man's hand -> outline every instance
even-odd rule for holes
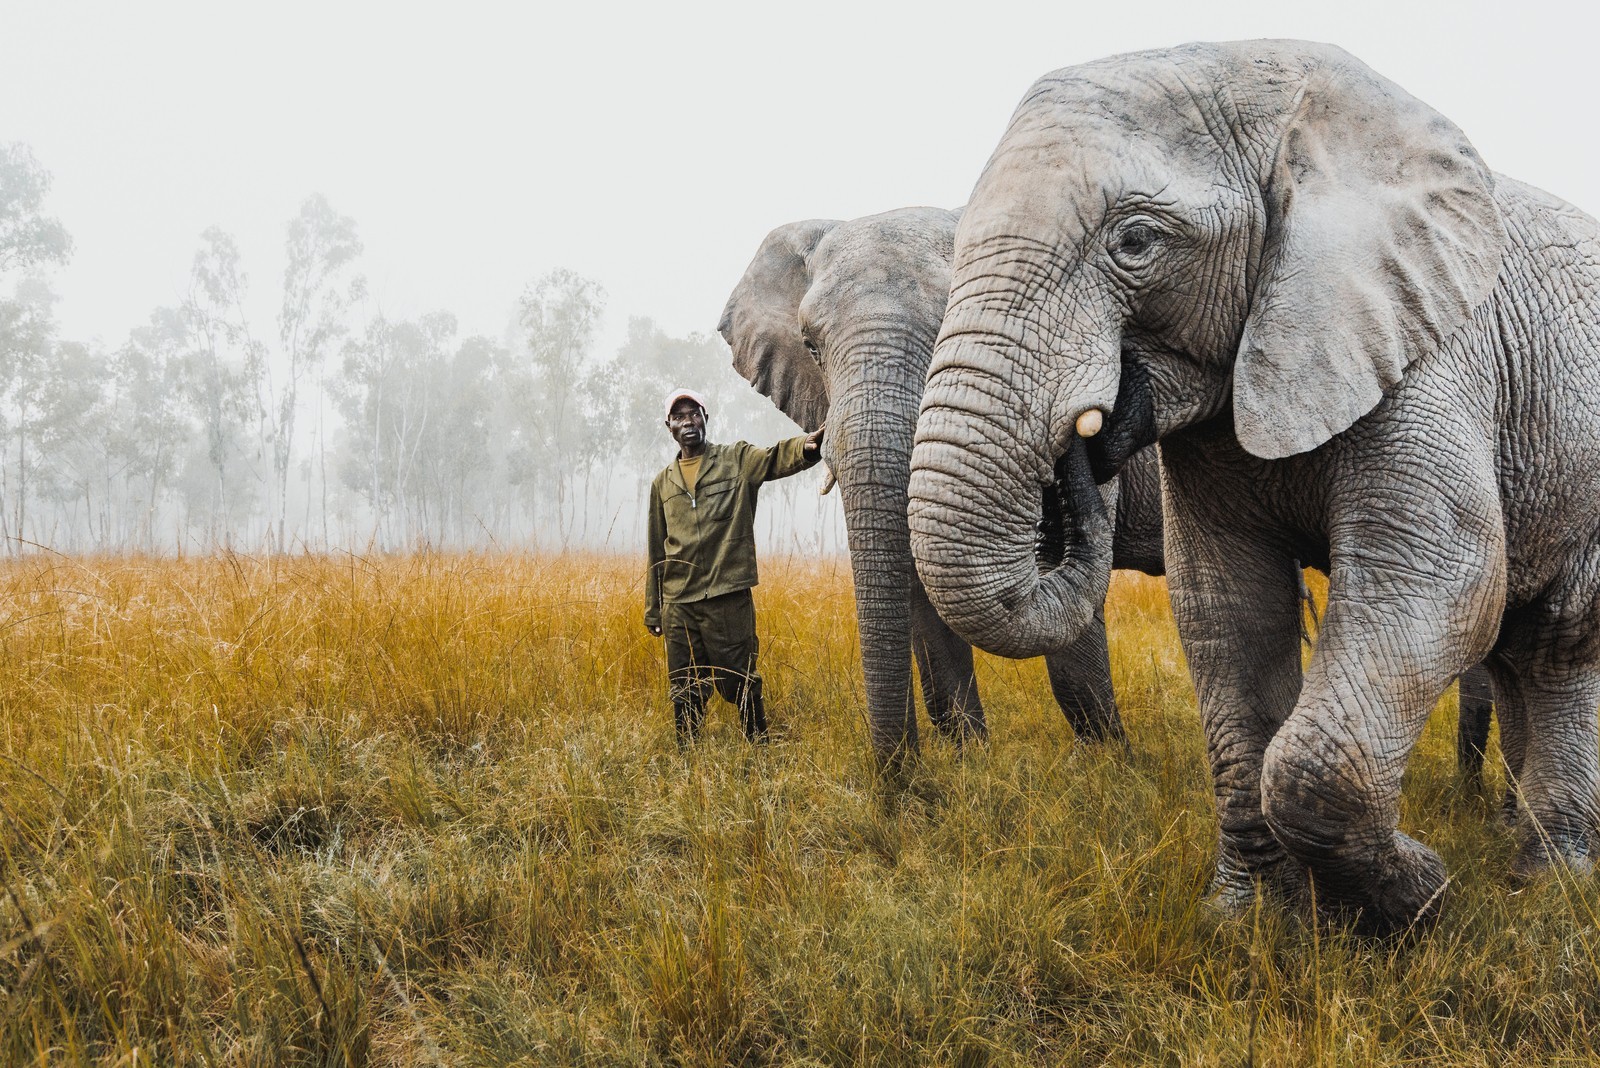
[[[803,447],[803,451],[808,459],[817,459],[820,455],[820,451],[824,438],[826,429],[825,424],[807,435]]]
[[[653,636],[660,637],[663,632],[662,627],[654,624],[646,623],[646,628]]]

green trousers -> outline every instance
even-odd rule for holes
[[[767,727],[756,660],[758,650],[752,592],[748,589],[689,603],[664,603],[662,617],[667,656],[669,689],[680,744],[691,743],[703,724],[705,706],[713,688],[739,710],[742,728],[750,741],[765,742]]]

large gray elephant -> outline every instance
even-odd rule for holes
[[[1081,574],[1038,576],[1031,549],[1042,492],[1085,460],[1103,478],[1146,441],[1161,441],[1169,590],[1206,730],[1220,829],[1215,895],[1236,906],[1267,885],[1299,889],[1310,874],[1320,901],[1357,914],[1364,928],[1391,932],[1435,917],[1447,881],[1440,857],[1396,828],[1401,776],[1431,708],[1452,677],[1486,656],[1518,804],[1519,872],[1561,863],[1588,872],[1600,817],[1600,616],[1600,235],[1594,219],[1552,196],[1489,171],[1457,126],[1338,48],[1298,42],[1208,43],[1118,57],[1051,73],[1031,87],[981,176],[957,233],[950,302],[933,357],[913,454],[909,514],[917,569],[934,607],[976,645],[1023,656],[1051,649],[1090,609],[1074,602]],[[1295,560],[1330,573],[1329,605],[1309,667],[1301,671]],[[979,529],[959,521],[976,510],[997,520]],[[1092,541],[1078,572],[1101,565]]]
[[[803,428],[828,424],[825,455],[842,493],[854,581],[871,738],[875,751],[888,760],[915,751],[918,737],[910,672],[915,655],[929,718],[940,731],[957,739],[985,734],[985,720],[974,677],[972,650],[935,615],[914,575],[906,516],[906,491],[913,434],[932,348],[947,299],[952,242],[960,212],[931,208],[908,208],[851,221],[817,220],[782,225],[768,235],[727,302],[719,327],[739,372]],[[1090,738],[1123,738],[1109,673],[1101,598],[1074,642],[1047,657],[1048,676],[1056,699],[1075,731]],[[1159,475],[1153,449],[1128,463],[1116,494],[1116,539],[1104,565],[1163,573]]]

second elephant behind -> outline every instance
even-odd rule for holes
[[[914,751],[918,742],[910,663],[916,658],[929,717],[940,731],[958,739],[987,733],[974,675],[972,649],[935,614],[917,579],[910,550],[907,505],[910,453],[932,349],[945,308],[958,212],[918,206],[849,221],[813,220],[781,225],[767,236],[728,301],[718,329],[732,348],[734,367],[802,428],[828,425],[825,453],[842,493],[854,581],[871,739],[876,753],[885,758]],[[1121,739],[1124,735],[1111,684],[1102,606],[1078,639],[1046,658],[1051,688],[1066,717],[1080,736]],[[1112,565],[1163,574],[1160,477],[1153,449],[1132,459],[1105,501],[1115,512]]]

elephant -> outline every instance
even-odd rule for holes
[[[1600,230],[1592,217],[1551,195],[1490,170],[1456,124],[1338,47],[1291,40],[1194,44],[1115,57],[1048,73],[1029,89],[979,177],[956,234],[949,301],[932,357],[912,455],[908,513],[916,569],[933,606],[958,634],[980,647],[1022,657],[1054,649],[1088,616],[1105,550],[1087,494],[1067,498],[1090,513],[1065,527],[1083,551],[1046,577],[1033,566],[1033,529],[1050,494],[1071,492],[1079,467],[1107,479],[1136,449],[1159,442],[1169,590],[1206,737],[1219,829],[1212,902],[1238,909],[1264,892],[1303,895],[1372,934],[1422,930],[1438,919],[1448,879],[1439,855],[1397,828],[1401,776],[1434,702],[1463,668],[1486,661],[1516,806],[1517,878],[1560,866],[1591,873],[1600,812],[1600,617]],[[1329,574],[1328,606],[1313,653],[1302,670],[1295,577],[1299,561]],[[976,511],[993,519],[981,528],[957,522]]]
[[[781,225],[767,236],[728,300],[719,325],[738,371],[802,428],[828,424],[824,455],[842,493],[856,600],[871,742],[877,756],[891,763],[915,752],[919,743],[910,668],[915,655],[928,717],[940,732],[955,739],[986,736],[986,720],[975,682],[972,649],[937,618],[914,575],[906,516],[906,495],[912,439],[929,358],[946,302],[952,241],[960,212],[917,206],[853,220],[812,220]],[[1095,605],[1093,626],[1046,659],[1051,689],[1071,726],[1082,737],[1127,743],[1112,689],[1102,607]],[[1159,478],[1153,449],[1126,465],[1116,499],[1116,541],[1106,565],[1163,573]]]

